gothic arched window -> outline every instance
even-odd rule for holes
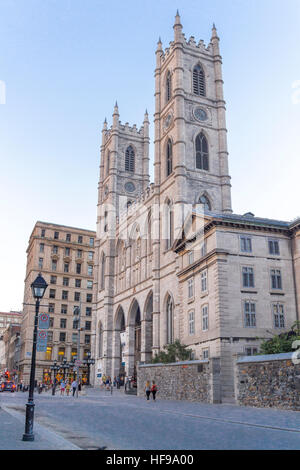
[[[193,72],[193,93],[200,96],[206,96],[205,77],[204,72],[202,66],[199,64],[194,67]]]
[[[166,306],[166,310],[167,330],[167,344],[169,344],[173,343],[173,316],[174,312],[173,303],[170,295],[169,295],[167,301]]]
[[[195,145],[196,149],[196,169],[199,169],[208,171],[209,169],[209,161],[208,144],[207,140],[203,133],[202,132],[197,136]]]
[[[127,171],[134,172],[135,168],[135,155],[133,147],[131,145],[126,149],[125,156],[125,171]]]
[[[170,139],[169,139],[167,144],[166,155],[166,164],[167,176],[169,176],[172,172],[172,144]]]
[[[169,70],[167,75],[166,82],[166,100],[167,102],[170,101],[171,97],[171,74]]]
[[[211,205],[209,199],[208,200],[207,196],[203,195],[199,198],[199,204],[202,204],[204,206],[204,210],[206,210],[210,211],[211,209]]]

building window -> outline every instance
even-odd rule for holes
[[[92,289],[93,287],[93,281],[88,280],[87,283],[87,289]]]
[[[52,254],[58,254],[58,246],[54,245],[52,248]]]
[[[54,234],[54,239],[59,239],[59,232],[55,231]]]
[[[92,308],[90,307],[86,307],[86,316],[91,316],[92,314]]]
[[[68,298],[68,291],[63,290],[62,293],[62,298],[63,300],[67,300]]]
[[[65,319],[60,319],[60,328],[65,329],[67,324],[67,320]]]
[[[202,307],[202,329],[203,331],[207,331],[209,328],[208,308],[208,306],[206,305]]]
[[[59,339],[60,342],[65,342],[66,340],[66,333],[64,332],[60,332]]]
[[[201,273],[201,292],[206,292],[207,290],[207,270],[206,270]]]
[[[89,260],[93,260],[94,254],[92,251],[89,251],[88,254],[88,258]]]
[[[132,146],[130,146],[126,149],[125,156],[125,171],[134,172],[135,166],[135,154]]]
[[[244,351],[247,356],[252,356],[257,354],[258,353],[258,349],[257,347],[247,346],[249,347],[245,347]]]
[[[45,236],[45,229],[41,229],[41,237],[44,238]]]
[[[81,265],[82,264],[78,263],[76,265],[76,274],[81,274]]]
[[[189,319],[188,317],[189,323],[189,335],[194,335],[195,333],[195,327],[194,314],[194,310],[193,310],[191,311],[190,311],[188,315],[189,315]]]
[[[92,236],[89,240],[89,244],[91,248],[92,247],[94,246],[94,239]]]
[[[170,139],[169,139],[167,143],[166,156],[166,171],[167,177],[171,174],[173,170],[172,169],[173,165],[172,164],[172,143]]]
[[[194,261],[194,252],[192,251],[191,250],[188,254],[188,263],[189,265],[193,263]]]
[[[91,321],[86,321],[85,324],[85,329],[86,331],[90,331],[91,329]]]
[[[77,251],[77,258],[82,258],[82,251],[83,250],[79,249]]]
[[[201,195],[198,201],[198,202],[201,206],[202,205],[204,211],[211,211],[211,205],[209,200],[207,196],[205,195]]]
[[[51,361],[52,357],[52,348],[51,346],[47,346],[46,352],[45,355],[45,360],[47,361]],[[48,341],[49,339],[49,333],[48,335]]]
[[[43,269],[43,258],[39,258],[39,264],[38,262],[39,269]]]
[[[57,276],[51,275],[50,279],[50,283],[52,284],[56,284],[57,282]]]
[[[85,345],[89,345],[90,343],[90,335],[85,335],[84,343]]]
[[[88,265],[87,270],[89,276],[92,276],[93,274],[93,266],[92,265]]]
[[[67,305],[66,304],[62,304],[61,307],[61,314],[67,314]]]
[[[65,277],[63,277],[63,286],[69,286],[69,278]]]
[[[80,292],[75,292],[74,295],[74,301],[80,301]]]
[[[40,253],[44,253],[44,245],[45,247],[44,243],[40,243],[39,248],[40,246],[40,251],[39,249]]]
[[[65,357],[65,348],[61,347],[60,346],[58,353],[58,361],[61,362],[62,362],[64,357]]]
[[[253,268],[249,267],[243,267],[242,270],[243,283],[243,287],[248,288],[254,288],[254,273]]]
[[[173,240],[173,210],[172,205],[170,201],[167,201],[165,205],[165,226],[166,234],[165,232],[166,242],[166,248],[167,250],[171,248]]]
[[[199,169],[208,171],[209,169],[209,161],[208,144],[207,140],[203,133],[201,132],[196,138],[195,146],[196,148],[196,169]]]
[[[79,279],[75,279],[75,287],[80,288],[81,288],[81,280]]]
[[[83,243],[83,238],[80,234],[78,237],[78,243],[81,244]]]
[[[91,303],[92,301],[92,294],[86,294],[86,302]]]
[[[274,255],[280,255],[279,242],[278,240],[270,239],[268,240],[269,254]]]
[[[70,256],[70,249],[71,248],[67,247],[65,249],[65,256]]]
[[[72,341],[73,345],[75,343],[77,343],[77,339],[78,335],[77,333],[72,333]],[[75,351],[72,351],[72,357],[75,357],[77,354],[77,350],[73,350]]]
[[[203,350],[202,348],[202,356],[204,360],[209,359],[209,350],[208,348],[204,348]]]
[[[188,281],[188,298],[190,299],[194,297],[194,279],[192,278],[191,277]]]
[[[48,298],[55,299],[55,295],[56,293],[55,289],[50,289],[49,296],[50,297]]]
[[[71,235],[72,234],[68,233],[66,235],[66,240],[67,242],[71,242]]]
[[[285,328],[284,308],[284,305],[279,303],[277,303],[272,305],[273,313],[274,328]]]
[[[55,304],[51,303],[49,303],[48,306],[48,313],[54,313],[55,308]]]
[[[244,321],[245,327],[256,327],[256,304],[253,302],[249,301],[245,301],[244,304]]]
[[[282,289],[282,285],[281,270],[276,269],[272,269],[271,272],[271,288],[274,289]]]
[[[240,238],[240,246],[241,252],[245,252],[250,253],[252,252],[252,240],[250,237],[242,236]]]
[[[171,297],[169,295],[166,306],[167,326],[167,344],[169,344],[173,343],[173,315],[174,311],[173,304]]]
[[[67,273],[69,272],[69,263],[64,263],[64,272]]]
[[[194,67],[193,72],[193,93],[199,96],[204,96],[206,95],[205,82],[205,77],[204,72],[202,66],[199,64]]]
[[[166,79],[166,102],[169,102],[171,98],[171,75],[170,71],[168,71]]]
[[[73,329],[78,329],[79,327],[79,319],[74,319],[73,322]]]
[[[49,326],[51,328],[55,327],[54,326],[54,318],[52,317],[50,317]],[[50,339],[49,334],[51,337],[51,342],[53,338],[53,332],[48,332],[48,338],[50,342],[50,340],[49,337]],[[54,314],[54,310],[53,308],[53,312]]]

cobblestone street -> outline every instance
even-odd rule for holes
[[[72,449],[143,450],[184,450],[265,449],[300,449],[300,413],[296,412],[271,409],[259,409],[239,407],[231,405],[209,405],[197,403],[167,401],[159,400],[155,402],[132,396],[125,395],[123,391],[114,391],[112,397],[109,392],[89,389],[77,398],[57,395],[53,397],[50,392],[35,396],[35,419],[34,430],[36,438],[33,443],[21,441],[24,430],[25,408],[28,393],[1,393],[0,398],[0,438],[0,449],[55,449],[59,448]]]

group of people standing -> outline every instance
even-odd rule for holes
[[[147,381],[144,390],[146,395],[147,401],[150,399],[150,395],[152,392],[152,397],[154,402],[156,398],[157,386],[154,380],[152,382],[152,385],[150,385],[150,381]]]
[[[74,396],[78,385],[78,390],[80,393],[81,389],[81,381],[77,382],[78,381],[74,379],[71,384],[69,381],[65,382],[62,380],[61,379],[60,385],[60,389],[61,395],[64,395],[65,390],[68,397],[71,389],[72,389],[72,395]]]

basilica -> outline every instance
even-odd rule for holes
[[[135,376],[138,362],[147,363],[166,345],[178,339],[192,350],[191,360],[220,357],[222,401],[232,402],[234,392],[234,361],[237,354],[250,355],[258,353],[261,340],[289,329],[298,318],[300,299],[300,219],[290,222],[256,217],[251,212],[240,215],[233,213],[231,201],[231,182],[228,163],[226,108],[223,93],[222,62],[219,37],[214,25],[209,45],[184,35],[178,11],[175,18],[173,39],[165,50],[159,39],[156,50],[154,136],[154,183],[149,182],[149,118],[146,110],[141,128],[121,122],[117,102],[114,108],[110,127],[106,120],[103,124],[98,194],[97,229],[95,246],[94,305],[95,333],[94,338],[95,364],[93,382],[98,386],[100,374]]]

